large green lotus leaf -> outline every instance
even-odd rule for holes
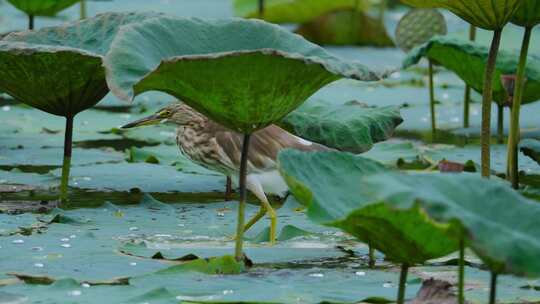
[[[328,45],[358,45],[367,46],[386,47],[395,46],[392,40],[389,36],[383,23],[376,19],[364,13],[353,10],[340,10],[327,13],[299,26],[296,32],[314,43]]]
[[[445,8],[449,10],[474,26],[490,30],[500,29],[504,27],[509,21],[521,4],[522,0],[435,0],[400,0],[404,3],[415,7],[432,8]]]
[[[71,6],[80,1],[81,0],[8,0],[9,4],[10,3],[18,9],[24,12],[28,15],[39,16],[54,16],[59,12]]]
[[[109,92],[105,80],[105,70],[101,67],[102,61],[101,56],[79,49],[64,47],[56,47],[15,42],[8,42],[0,41],[0,88],[13,97],[29,105],[52,114],[63,116],[72,116],[94,105]]]
[[[363,0],[277,0],[264,0],[264,15],[259,17],[258,4],[258,0],[234,0],[235,15],[247,18],[258,18],[275,23],[299,23],[308,22],[326,13],[337,10],[344,9],[351,9],[366,10],[368,6],[368,2]]]
[[[300,202],[308,207],[307,215],[313,220],[319,223],[340,228],[384,253],[389,260],[402,263],[419,263],[449,254],[457,249],[457,243],[448,237],[448,231],[453,226],[436,224],[417,206],[399,209],[392,203],[388,204],[377,200],[370,194],[371,190],[360,182],[367,176],[382,172],[390,171],[378,163],[352,154],[338,152],[327,152],[305,153],[288,150],[279,154],[280,170],[293,194]]]
[[[43,28],[37,31],[29,31],[14,33],[5,38],[5,40],[53,46],[61,46],[82,49],[103,56],[108,52],[113,39],[122,25],[140,22],[149,18],[160,16],[160,13],[150,12],[129,12],[127,13],[108,13],[100,14],[92,18],[88,18],[84,20],[69,23],[65,25],[52,27]]]
[[[102,66],[103,56],[108,49],[113,38],[121,25],[142,20],[157,15],[152,13],[136,13],[118,14],[112,13],[102,15],[79,22],[71,23],[65,26],[46,28],[36,31],[31,31],[9,34],[0,44],[0,89],[19,100],[27,104],[52,114],[63,116],[72,116],[95,105],[109,92],[105,79],[105,71]]]
[[[411,51],[405,59],[402,66],[406,68],[419,62],[421,58],[426,57],[440,64],[446,68],[454,72],[470,86],[479,93],[483,90],[483,84],[484,72],[488,55],[489,49],[485,46],[469,41],[441,36],[438,36],[433,38],[425,44]],[[519,58],[519,53],[515,51],[511,51],[501,50],[498,55],[493,84],[493,99],[498,102],[502,102],[506,100],[506,92],[501,82],[500,75],[516,74]],[[526,69],[526,73],[527,81],[525,85],[525,90],[523,98],[523,103],[528,103],[536,101],[540,98],[540,58],[533,56],[529,56]]]
[[[421,174],[386,173],[373,175],[363,179],[362,184],[368,189],[371,196],[378,201],[383,201],[397,207],[406,209],[413,208],[419,203],[430,217],[441,223],[459,223],[463,229],[467,245],[479,255],[492,271],[499,273],[509,273],[528,276],[540,276],[540,227],[537,222],[540,215],[540,204],[523,197],[502,181],[484,179],[475,174]]]
[[[105,59],[108,83],[113,93],[124,99],[131,100],[137,95],[150,90],[165,92],[178,98],[219,123],[237,131],[249,133],[278,121],[301,104],[324,85],[344,77],[362,80],[377,80],[378,76],[359,63],[347,63],[335,57],[323,49],[278,26],[257,20],[232,19],[212,20],[166,17],[148,19],[142,23],[123,27],[112,43],[111,49]]]
[[[519,145],[520,149],[523,153],[531,158],[540,164],[540,140],[532,139],[525,139],[521,141]]]
[[[523,0],[521,5],[511,20],[512,23],[522,26],[527,27],[527,26],[531,27],[536,25],[540,23],[540,1],[536,0]]]
[[[403,121],[398,107],[390,106],[378,108],[368,107],[356,102],[349,102],[342,105],[330,104],[322,100],[312,100],[286,116],[280,123],[281,126],[291,131],[298,136],[336,149],[356,153],[361,153],[370,150],[373,144],[387,139],[391,137],[396,127]]]

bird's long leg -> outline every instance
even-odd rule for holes
[[[226,187],[225,198],[226,200],[230,200],[232,195],[232,180],[230,176],[227,176],[226,179]]]
[[[263,217],[267,212],[263,205],[262,204],[258,212],[258,213],[253,216],[244,227],[244,232],[248,231],[251,227]]]
[[[260,183],[256,178],[252,176],[247,176],[247,183],[246,187],[261,201],[261,208],[257,214],[252,218],[244,228],[244,231],[246,231],[254,224],[263,217],[264,214],[267,213],[271,221],[270,230],[269,240],[271,245],[275,244],[276,239],[277,221],[277,217],[276,212],[271,205],[268,200]]]

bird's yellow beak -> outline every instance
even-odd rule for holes
[[[122,126],[121,128],[124,129],[142,126],[153,125],[158,124],[164,119],[157,114],[154,114],[147,117],[134,121]]]

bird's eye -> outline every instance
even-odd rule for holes
[[[165,118],[170,116],[171,112],[168,110],[164,110],[166,111],[162,111],[159,115],[161,117]]]

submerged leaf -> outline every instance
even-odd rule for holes
[[[457,74],[462,80],[476,91],[481,93],[483,85],[484,72],[489,51],[488,47],[477,43],[448,37],[439,36],[433,38],[425,44],[413,50],[403,62],[403,67],[406,68],[418,63],[422,57],[426,57],[441,65]],[[502,50],[498,54],[493,83],[493,99],[500,103],[507,101],[507,94],[501,82],[501,75],[511,75],[516,74],[519,58],[519,52]],[[540,99],[540,58],[533,56],[529,56],[525,73],[527,79],[525,86],[522,103],[529,103]]]
[[[190,18],[157,17],[138,24],[124,27],[114,41],[105,61],[108,83],[111,89],[117,96],[130,100],[144,92],[154,90],[165,92],[176,97],[217,122],[236,131],[250,133],[278,121],[301,104],[310,96],[324,85],[344,77],[368,81],[379,77],[361,64],[344,62],[321,48],[278,26],[255,20],[228,19],[218,20],[205,20]]]
[[[398,209],[393,205],[376,200],[371,196],[369,187],[364,187],[360,182],[364,177],[389,170],[378,163],[355,155],[337,152],[305,153],[289,150],[279,154],[280,170],[291,191],[300,202],[308,206],[307,214],[313,220],[319,223],[340,228],[372,246],[383,253],[392,261],[404,263],[420,263],[430,259],[443,256],[457,249],[457,243],[446,235],[451,226],[435,224],[417,205],[407,209]]]
[[[263,16],[259,16],[258,4],[258,0],[234,0],[235,15],[247,18],[259,18],[274,23],[299,23],[308,22],[326,13],[342,9],[349,9],[366,10],[368,6],[368,2],[364,0],[296,0],[289,1],[277,0],[264,0],[264,12]]]
[[[449,10],[461,18],[475,26],[489,30],[502,29],[509,21],[521,4],[522,0],[475,0],[471,1],[455,0],[400,0],[404,3],[412,6],[424,8],[444,8]]]
[[[27,284],[44,285],[50,285],[57,282],[61,282],[63,280],[69,280],[70,282],[74,282],[74,279],[58,279],[47,276],[35,275],[20,273],[16,273],[12,272],[7,275],[13,276]],[[83,281],[77,284],[87,284],[90,286],[98,286],[107,285],[111,286],[118,285],[129,285],[130,277],[121,277],[115,278],[109,280],[93,281]]]
[[[297,238],[304,237],[314,236],[318,234],[296,227],[293,225],[285,225],[282,229],[277,238],[277,241],[281,242]],[[269,238],[270,228],[266,227],[253,238],[245,238],[251,241],[257,243],[269,242]]]
[[[178,265],[172,266],[168,268],[161,270],[156,273],[160,274],[172,274],[185,272],[189,272],[193,271],[208,274],[239,274],[245,270],[245,264],[242,262],[237,262],[233,256],[225,256],[221,257],[217,257],[205,259],[199,259],[191,261]]]
[[[519,145],[520,151],[534,160],[539,164],[540,164],[540,140],[530,139],[525,139],[521,141]]]
[[[391,137],[395,129],[403,120],[400,114],[399,108],[392,106],[376,108],[368,107],[356,102],[351,102],[341,105],[330,104],[321,100],[314,100],[306,103],[283,119],[279,124],[284,128],[291,131],[299,137],[337,149],[354,153],[361,153],[370,149],[375,143],[386,140]]]
[[[24,12],[28,15],[39,16],[54,16],[59,12],[81,1],[79,0],[8,0],[9,4],[10,3],[18,9]]]
[[[27,104],[52,114],[63,116],[72,116],[95,105],[109,92],[105,79],[105,71],[102,65],[103,56],[108,49],[111,41],[121,25],[142,20],[157,15],[152,13],[128,13],[124,14],[110,13],[63,26],[46,28],[36,31],[13,33],[4,38],[0,43],[0,90],[4,91],[13,97]]]

